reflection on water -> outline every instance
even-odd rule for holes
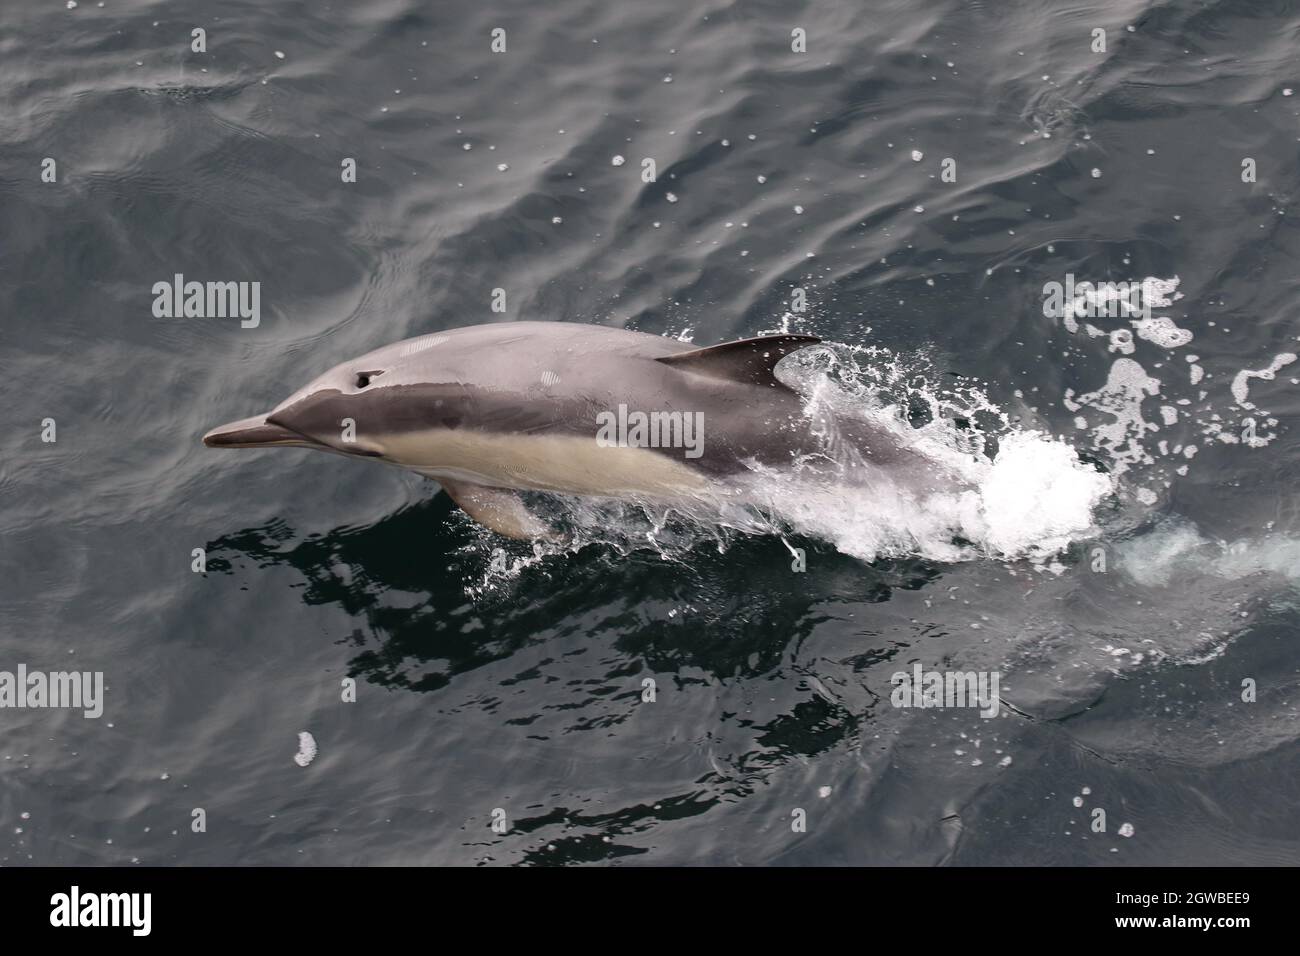
[[[459,674],[508,657],[518,649],[562,634],[609,635],[612,648],[634,667],[671,673],[693,668],[720,680],[744,680],[767,674],[818,624],[817,606],[843,597],[865,604],[887,601],[895,589],[917,590],[940,575],[938,566],[918,560],[881,561],[869,567],[815,542],[798,542],[818,572],[794,575],[778,557],[784,553],[777,538],[742,538],[723,553],[701,546],[685,561],[664,561],[649,549],[620,556],[594,545],[569,558],[528,568],[484,598],[467,599],[467,581],[484,559],[483,549],[466,549],[463,523],[448,521],[455,509],[446,495],[436,495],[362,528],[346,528],[302,538],[282,520],[228,534],[208,543],[208,571],[240,577],[250,569],[283,564],[304,577],[303,602],[334,605],[367,624],[346,639],[359,650],[349,663],[350,673],[386,687],[428,692],[445,687]]]
[[[906,644],[894,638],[872,640],[856,625],[851,650],[832,662],[809,657],[805,644],[817,629],[843,625],[852,606],[887,603],[897,590],[916,591],[940,578],[940,568],[920,561],[882,561],[869,567],[814,542],[791,541],[806,550],[813,573],[791,574],[786,549],[778,538],[738,538],[724,553],[702,546],[685,561],[664,562],[653,550],[621,556],[596,546],[530,567],[486,596],[470,602],[465,589],[492,557],[444,495],[435,495],[367,525],[303,537],[281,520],[224,535],[208,544],[208,571],[218,580],[249,588],[268,567],[287,567],[302,578],[301,600],[310,605],[334,605],[360,625],[337,641],[352,650],[346,672],[376,686],[431,695],[440,720],[482,714],[509,750],[554,740],[567,752],[577,745],[596,763],[627,753],[663,751],[666,719],[674,737],[688,728],[687,749],[707,752],[700,769],[677,781],[683,787],[612,808],[536,806],[510,821],[519,862],[593,861],[646,852],[619,837],[647,834],[670,821],[683,821],[751,797],[784,767],[856,747],[887,684],[866,674],[884,670]],[[646,679],[654,680],[655,703],[645,703]],[[544,845],[530,846],[533,833],[544,835]],[[649,765],[646,783],[660,775]],[[658,722],[643,715],[653,705]]]

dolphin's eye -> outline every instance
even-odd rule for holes
[[[355,387],[359,389],[365,389],[370,383],[372,378],[384,373],[382,371],[368,371],[356,373]]]

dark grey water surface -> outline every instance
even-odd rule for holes
[[[1267,446],[1216,440],[1206,422],[1237,432],[1252,411],[1233,399],[1233,378],[1294,350],[1300,306],[1300,95],[1300,5],[1289,2],[589,2],[182,2],[5,0],[0,10],[0,503],[0,668],[102,670],[107,686],[103,718],[62,710],[0,709],[0,861],[10,864],[697,864],[1294,864],[1300,861],[1295,577],[1300,571],[1296,365],[1247,384]],[[1154,497],[1100,535],[1113,568],[1097,574],[1087,541],[1062,554],[1057,573],[993,559],[944,564],[905,555],[868,563],[807,537],[808,572],[796,575],[779,536],[740,536],[664,561],[655,550],[550,555],[481,592],[494,549],[429,482],[395,470],[308,452],[218,453],[199,444],[207,427],[265,409],[335,362],[413,334],[509,318],[594,322],[717,342],[779,327],[799,286],[814,305],[791,326],[846,344],[879,346],[981,384],[995,402],[1115,467],[1066,399],[1100,389],[1119,352],[1042,314],[1042,287],[1069,274],[1095,279],[1180,278],[1168,315],[1195,340],[1173,351],[1139,340],[1132,358],[1165,384],[1144,412],[1185,399],[1199,414],[1148,438],[1201,446],[1196,458],[1130,471]],[[891,708],[890,675],[913,665],[1001,670],[1010,717]],[[154,317],[152,286],[179,273],[189,279],[261,281],[262,320]],[[302,730],[320,750],[308,767],[293,762]],[[207,574],[191,572],[191,549],[207,549]],[[346,676],[358,678],[357,702],[339,700]],[[793,28],[807,30],[808,53],[791,52]],[[357,159],[357,183],[340,181],[344,157]],[[190,51],[193,28],[207,30],[207,53]],[[645,156],[657,159],[658,182],[640,180]],[[57,183],[41,182],[43,158],[57,161]],[[489,308],[496,287],[508,290],[506,314]],[[489,49],[495,27],[507,30],[506,53]],[[1188,382],[1189,353],[1207,376]]]

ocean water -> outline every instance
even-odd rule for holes
[[[0,670],[102,672],[104,712],[0,706],[0,862],[10,865],[332,864],[1271,865],[1300,863],[1297,462],[1300,168],[1300,3],[1173,2],[556,3],[6,1],[0,11],[0,623]],[[564,546],[505,542],[472,525],[429,480],[305,449],[228,453],[202,447],[207,428],[267,409],[334,363],[411,335],[514,318],[616,325],[704,344],[787,329],[826,340],[781,367],[815,410],[868,416],[922,448],[946,483],[928,498],[889,483],[847,489],[756,473],[754,510],[710,521],[607,502],[540,501],[576,529]],[[999,711],[894,706],[895,675],[916,669],[998,675]],[[259,282],[259,318],[157,316],[154,285],[185,280]],[[1123,315],[1111,293],[1083,291],[1049,316],[1053,283],[1134,283],[1147,314]]]

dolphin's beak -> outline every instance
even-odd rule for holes
[[[216,427],[205,434],[202,440],[206,446],[220,448],[249,448],[283,446],[319,447],[319,444],[306,438],[302,435],[278,425],[269,423],[266,415],[257,415]]]

